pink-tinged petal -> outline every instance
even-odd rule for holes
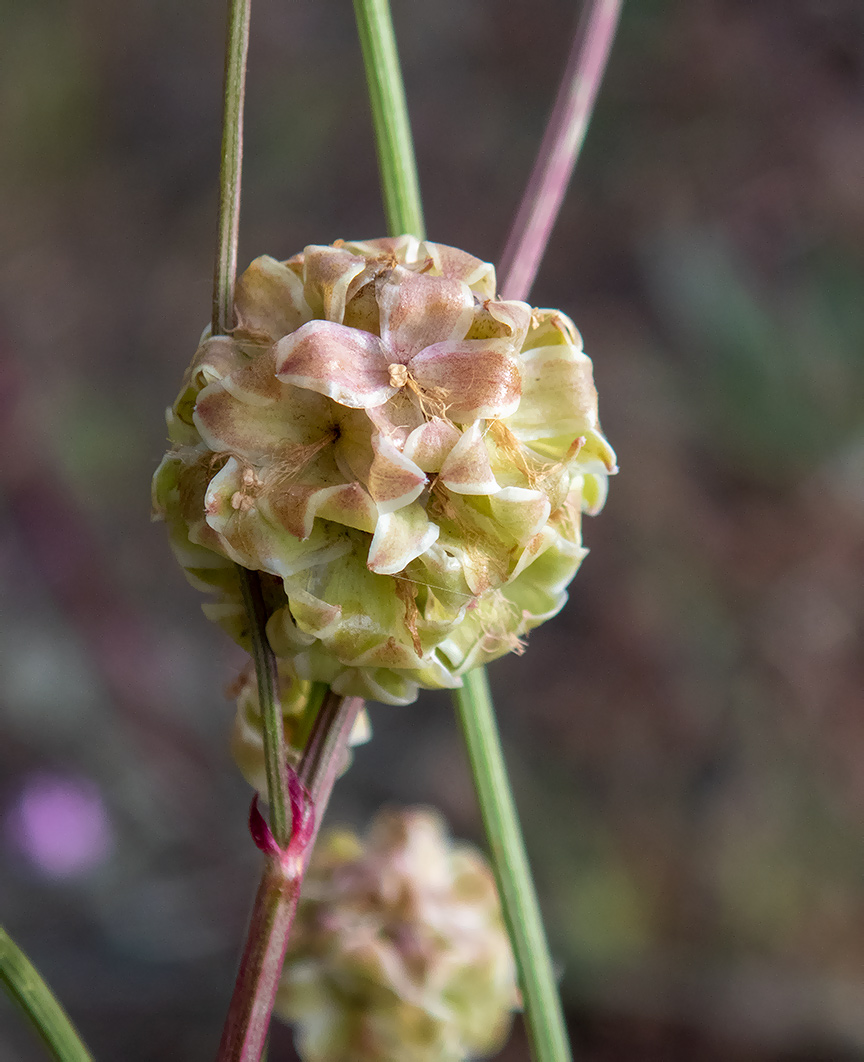
[[[315,317],[322,317],[327,321],[341,323],[344,317],[345,307],[351,286],[367,267],[366,259],[341,248],[311,244],[304,249],[304,296]]]
[[[271,343],[296,329],[311,318],[312,314],[303,294],[303,283],[298,273],[269,256],[261,256],[253,261],[237,281],[234,299],[237,324],[235,331],[240,337]]]
[[[311,446],[323,441],[333,429],[326,399],[313,392],[300,390],[278,384],[278,397],[268,404],[251,404],[237,398],[227,390],[223,379],[212,384],[201,391],[195,406],[194,423],[206,445],[215,452],[232,452],[253,461],[270,457],[277,452],[288,452],[293,448]]]
[[[244,364],[241,368],[222,378],[221,382],[224,389],[239,400],[250,405],[265,406],[277,401],[282,395],[284,387],[275,374],[275,356],[272,348]]]
[[[483,432],[478,422],[474,422],[466,430],[452,449],[444,462],[438,479],[447,487],[458,494],[489,495],[496,493],[500,488],[493,474]]]
[[[379,510],[367,492],[360,483],[353,482],[347,484],[325,488],[317,492],[310,501],[310,508],[314,516],[373,534],[379,517]]]
[[[493,266],[461,250],[445,245],[428,242],[424,242],[420,248],[420,255],[427,255],[433,262],[432,273],[464,282],[483,299],[494,298],[496,291],[495,270]]]
[[[504,531],[519,543],[525,543],[534,537],[546,523],[549,517],[551,508],[549,498],[542,491],[516,487],[507,487],[502,489],[490,499],[491,510],[496,523]]]
[[[221,548],[231,559],[246,567],[264,571],[285,578],[311,567],[325,564],[351,550],[351,543],[347,536],[333,531],[332,525],[318,525],[305,543],[285,529],[275,518],[265,495],[258,495],[259,482],[255,472],[231,458],[210,482],[204,500],[204,509],[208,525],[219,535]]]
[[[408,505],[416,500],[422,492],[427,482],[427,478],[423,471],[412,461],[403,455],[387,437],[379,434],[373,437],[372,442],[374,457],[369,474],[368,489],[380,513],[389,513]]]
[[[206,337],[199,347],[184,377],[183,387],[173,407],[174,418],[188,426],[192,424],[192,417],[195,401],[200,391],[209,384],[230,374],[247,363],[247,359],[233,338],[226,336]]]
[[[425,472],[430,473],[439,472],[447,456],[461,437],[459,431],[451,424],[439,417],[435,417],[412,430],[404,445],[402,453]]]
[[[504,340],[464,340],[460,343],[438,343],[423,350],[410,361],[408,368],[418,386],[444,402],[448,418],[459,423],[466,423],[481,418],[501,418],[514,413],[520,404],[521,384],[518,366],[511,353],[511,344]]]
[[[368,568],[377,574],[392,575],[401,572],[411,561],[420,556],[438,539],[439,527],[430,521],[421,505],[416,503],[381,516],[370,547],[367,563]]]
[[[421,257],[419,253],[420,243],[413,235],[403,235],[398,237],[387,237],[363,241],[349,241],[344,244],[345,249],[354,253],[370,259],[393,258],[400,264],[413,265]]]
[[[381,405],[397,391],[390,383],[388,366],[392,360],[385,352],[380,339],[371,334],[330,322],[316,320],[308,323],[276,344],[276,371],[279,379],[296,387],[312,390],[350,408],[365,408]]]
[[[415,354],[431,344],[464,338],[470,326],[474,311],[474,298],[468,286],[460,281],[413,272],[402,267],[395,267],[376,280],[376,292],[380,313],[380,331],[382,339],[392,355],[391,362],[405,363]]]

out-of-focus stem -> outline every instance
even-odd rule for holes
[[[598,90],[604,74],[622,6],[622,0],[591,0],[580,22],[538,156],[500,261],[501,293],[505,299],[526,300],[532,286],[565,194],[589,124]]]
[[[66,1013],[32,963],[1,926],[0,928],[0,980],[13,1000],[20,1008],[57,1062],[92,1062],[92,1058]]]
[[[354,0],[354,9],[365,67],[378,155],[382,192],[390,235],[412,234],[421,239],[424,235],[424,223],[414,151],[392,20],[388,0]]]

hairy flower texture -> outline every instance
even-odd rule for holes
[[[524,634],[560,610],[582,557],[580,514],[600,509],[616,459],[599,428],[591,367],[572,322],[561,313],[496,298],[494,268],[463,251],[406,237],[310,247],[286,262],[257,258],[238,281],[235,296],[236,325],[230,336],[204,337],[168,418],[172,444],[154,481],[154,510],[167,521],[176,554],[194,583],[216,595],[205,611],[243,644],[247,643],[242,603],[233,562],[261,572],[269,615],[269,641],[299,679],[325,681],[337,692],[401,705],[414,700],[418,687],[457,687],[465,670],[521,647]]]
[[[295,1024],[298,1050],[305,1062],[456,1062],[494,1053],[502,1044],[510,1025],[510,1012],[518,1004],[514,964],[491,872],[480,854],[467,846],[451,844],[440,816],[426,809],[381,812],[373,823],[364,843],[349,831],[330,831],[317,845],[304,886],[276,1004],[276,1013]]]

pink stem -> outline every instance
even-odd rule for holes
[[[550,117],[536,162],[501,258],[499,272],[502,277],[501,292],[503,298],[523,300],[529,294],[560,208],[589,124],[599,86],[602,80],[620,15],[622,0],[593,0],[580,21],[552,113]]]
[[[216,1062],[259,1062],[262,1054],[304,875],[341,761],[346,752],[352,728],[363,703],[360,698],[344,698],[328,691],[319,710],[296,776],[292,780],[292,839],[286,851],[272,849],[275,843],[254,804],[250,822],[257,845],[269,854],[254,903],[245,946]],[[310,823],[305,820],[309,808],[313,814]]]

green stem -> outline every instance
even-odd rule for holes
[[[251,0],[228,0],[228,13],[223,98],[223,131],[220,172],[220,190],[213,293],[212,332],[216,335],[229,333],[234,323],[233,297],[236,278],[243,152],[243,111],[249,35]],[[278,673],[275,658],[266,636],[266,614],[259,574],[238,566],[238,576],[248,617],[263,725],[265,764],[272,833],[282,848],[289,842],[290,826],[287,781],[287,767],[283,719],[278,694]]]
[[[27,957],[9,936],[0,926],[0,979],[11,997],[18,1005],[57,1062],[92,1062],[92,1056],[84,1045],[65,1011]]]
[[[383,197],[390,235],[412,234],[424,239],[424,223],[414,151],[392,21],[388,0],[354,0],[354,9],[365,67],[376,141]]]
[[[455,694],[505,916],[510,933],[524,999],[525,1014],[536,1062],[565,1062],[571,1057],[549,954],[498,735],[485,671],[481,667],[465,676],[464,687]],[[410,233],[422,239],[424,235],[416,167],[388,0],[353,0],[370,92],[386,215],[391,236]]]
[[[228,0],[228,20],[224,76],[223,111],[223,132],[220,173],[220,193],[213,295],[212,329],[213,335],[226,334],[233,326],[233,295],[236,276],[243,146],[243,107],[245,95],[245,78],[248,47],[251,0]]]
[[[267,618],[259,574],[238,566],[241,589],[249,623],[252,654],[256,673],[259,703],[261,710],[264,753],[271,830],[279,846],[284,848],[288,842],[291,830],[288,797],[287,764],[283,717],[278,694],[278,672],[276,660],[266,635]]]
[[[464,676],[464,687],[454,695],[471,766],[503,909],[517,964],[533,1058],[539,1062],[564,1062],[571,1058],[561,1006],[526,852],[508,777],[485,669],[477,668]]]

